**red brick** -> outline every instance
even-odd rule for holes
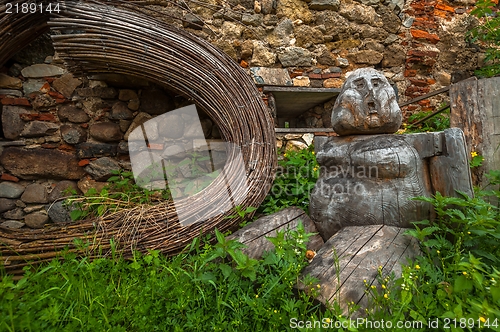
[[[414,21],[413,26],[423,28],[430,29],[434,29],[434,30],[438,29],[438,25],[436,23],[425,21]]]
[[[60,145],[59,145],[58,149],[64,151],[74,151],[75,149],[76,148],[72,146],[67,144],[62,144]]]
[[[49,96],[50,96],[56,99],[65,99],[65,97],[61,94],[57,92],[53,91],[48,91]]]
[[[417,3],[415,2],[410,5],[413,9],[420,10],[424,11],[426,8],[424,4],[420,3]]]
[[[0,100],[3,105],[7,105],[26,106],[31,106],[30,102],[25,98],[13,98],[7,97]]]
[[[151,143],[149,145],[148,143],[148,148],[152,150],[163,150],[163,144],[159,144]]]
[[[406,89],[405,94],[406,95],[413,95],[417,94],[417,95],[429,93],[430,89],[431,88],[427,87],[410,86]]]
[[[426,79],[428,84],[431,85],[435,84],[436,82],[436,80],[429,78],[427,79]]]
[[[431,43],[435,44],[440,40],[438,36],[439,35],[429,33],[425,31],[416,29],[411,29],[410,32],[413,38],[420,39],[424,39],[430,42]]]
[[[445,11],[437,10],[437,8],[434,12],[434,15],[438,17],[444,18],[448,18],[449,17],[449,13]]]
[[[88,159],[83,159],[78,162],[78,166],[83,167],[90,164],[90,160]]]
[[[35,121],[35,120],[39,121],[43,121],[56,122],[55,116],[53,114],[49,113],[37,113],[33,114],[20,114],[20,118],[25,121]]]
[[[418,104],[421,106],[430,106],[430,100],[426,99],[426,100],[419,101]]]
[[[241,60],[240,65],[240,66],[244,68],[248,68],[249,65],[247,64],[249,63],[244,60]]]
[[[303,71],[301,70],[294,70],[288,74],[291,76],[289,77],[294,78],[298,76],[302,76],[303,75]]]
[[[433,51],[429,51],[413,50],[409,50],[407,54],[409,56],[425,57],[429,57],[433,58],[438,57],[439,53],[440,52]]]
[[[408,111],[414,111],[418,109],[419,107],[420,106],[412,105],[408,105],[407,108]]]
[[[440,10],[449,12],[454,13],[455,9],[452,7],[441,3],[437,3],[439,4],[436,4],[435,8]]]
[[[312,73],[308,74],[308,77],[311,79],[320,79],[322,78],[322,74],[319,74]]]
[[[44,83],[44,84],[39,90],[40,92],[45,93],[49,93],[51,89],[51,87],[49,83]]]
[[[327,74],[322,74],[321,77],[322,79],[335,78],[339,78],[341,77],[341,73],[325,73]]]
[[[3,173],[0,178],[0,180],[15,182],[19,182],[19,178],[16,177],[12,175],[5,173]]]
[[[407,69],[406,71],[405,69],[404,76],[407,77],[412,77],[416,76],[417,72],[416,70],[412,69]]]
[[[421,79],[409,78],[409,80],[413,85],[421,87],[424,87],[429,85],[426,80]]]
[[[427,66],[431,67],[435,65],[437,61],[435,59],[427,58],[422,62],[422,63]]]

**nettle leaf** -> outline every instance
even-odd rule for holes
[[[233,272],[232,268],[228,265],[223,263],[224,264],[220,264],[219,267],[224,277],[224,278],[228,278]]]
[[[454,287],[454,291],[456,292],[465,291],[471,291],[473,288],[473,281],[467,278],[465,275],[462,275],[455,279]]]
[[[83,212],[80,210],[72,210],[70,214],[70,216],[73,221],[77,221],[78,220],[83,216]]]

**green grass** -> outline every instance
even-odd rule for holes
[[[327,327],[346,326],[335,331],[500,331],[500,210],[488,202],[491,196],[500,199],[500,190],[477,190],[474,198],[433,196],[415,198],[432,203],[437,215],[436,220],[418,222],[406,233],[420,240],[422,255],[404,266],[400,277],[382,275],[382,270],[378,271],[379,287],[360,284],[369,296],[369,306],[363,314],[372,322],[385,322],[384,328],[373,329],[366,325],[349,326],[349,318],[359,308],[351,304],[349,315],[342,315],[338,303],[334,302],[326,310],[312,300],[318,292],[318,282],[310,277],[301,278],[301,271],[307,264],[305,257],[306,243],[311,234],[306,234],[303,228],[280,233],[269,239],[276,248],[259,260],[250,259],[241,252],[241,244],[227,239],[217,231],[214,245],[208,238],[196,240],[179,255],[168,258],[153,250],[146,255],[136,254],[134,260],[124,260],[113,250],[113,256],[92,260],[64,252],[60,258],[34,269],[27,269],[24,278],[18,281],[2,272],[0,281],[0,331],[291,331],[300,321],[319,322],[320,327],[297,329],[303,331],[320,331]],[[285,157],[283,163],[295,163],[315,172],[314,155],[308,150]],[[488,175],[490,189],[500,186],[500,171]],[[422,328],[396,328],[398,321],[421,322]],[[286,174],[278,178],[277,185],[287,185],[293,179]],[[294,286],[299,282],[307,285],[306,291],[297,291]],[[293,204],[282,195],[282,207]],[[254,212],[239,209],[238,215]],[[265,207],[272,207],[269,197]],[[309,187],[312,178],[303,184]],[[333,257],[336,265],[339,257]],[[78,245],[85,249],[81,240]]]

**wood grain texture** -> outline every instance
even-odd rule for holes
[[[485,158],[482,166],[473,170],[473,176],[474,184],[479,185],[486,185],[487,181],[482,180],[482,176],[492,170],[496,170],[500,169],[500,155],[498,152],[500,145],[500,115],[498,112],[500,105],[500,95],[498,91],[500,84],[500,77],[491,78],[478,80],[474,78],[462,81],[451,86],[450,91],[450,101],[451,111],[450,122],[452,127],[457,127],[462,129],[465,135],[469,159],[471,152],[476,152]]]
[[[443,132],[402,135],[356,135],[341,137],[316,137],[315,147],[317,160],[321,167],[320,176],[311,195],[310,214],[318,230],[325,241],[342,228],[348,226],[373,225],[387,225],[401,227],[411,227],[411,222],[426,219],[432,219],[433,215],[431,204],[411,199],[417,196],[431,196],[438,191],[444,195],[453,196],[458,189],[472,197],[473,193],[463,133],[459,128],[452,128]]]
[[[228,237],[228,239],[235,239],[247,246],[242,251],[251,258],[260,259],[264,252],[274,250],[274,245],[265,237],[275,237],[277,231],[284,231],[288,229],[296,229],[300,221],[303,225],[306,233],[317,233],[310,238],[307,248],[313,250],[319,250],[324,243],[314,224],[307,214],[302,209],[295,207],[290,207],[271,215],[263,217],[240,229]]]
[[[302,271],[302,277],[309,275],[318,279],[320,284],[318,300],[326,306],[337,300],[345,314],[348,308],[348,303],[353,302],[365,308],[367,304],[364,281],[369,285],[379,286],[377,279],[377,270],[382,267],[382,276],[388,276],[393,272],[397,275],[401,275],[401,263],[407,263],[407,258],[411,258],[420,254],[417,240],[403,234],[405,229],[391,226],[379,225],[371,225],[369,226],[353,226],[344,228],[329,239],[324,245],[312,262]],[[305,284],[300,284],[296,287],[302,290],[309,291]],[[334,257],[338,257],[338,271],[337,271]]]

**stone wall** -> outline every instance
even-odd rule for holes
[[[466,42],[465,33],[478,23],[476,19],[468,15],[475,1],[469,0],[448,1],[438,0],[323,0],[290,0],[222,1],[209,0],[205,6],[187,1],[190,9],[168,6],[143,9],[149,14],[178,25],[212,42],[223,50],[248,71],[253,67],[270,67],[287,69],[292,85],[300,86],[338,88],[353,69],[370,66],[381,70],[398,91],[400,103],[446,86],[471,76],[476,68],[482,64],[484,56],[477,47]],[[426,111],[433,110],[448,98],[445,94],[403,108],[406,116],[421,110]],[[182,18],[184,22],[175,21],[172,17]]]
[[[429,0],[414,0],[406,3],[402,0],[307,0],[261,0],[227,1],[210,0],[203,2],[187,2],[189,9],[169,2],[155,1],[155,5],[141,7],[142,11],[161,20],[174,24],[212,42],[239,63],[258,84],[268,84],[311,87],[338,88],[355,68],[371,66],[381,70],[398,91],[400,103],[468,77],[483,61],[483,52],[465,42],[464,34],[478,23],[467,14],[472,4],[469,0],[461,0],[451,3]],[[131,130],[152,117],[187,104],[185,99],[142,80],[110,74],[76,78],[69,74],[53,52],[49,36],[43,36],[10,60],[0,71],[1,138],[0,143],[0,224],[12,227],[41,227],[50,220],[57,222],[68,221],[69,217],[61,202],[51,204],[66,194],[68,188],[81,193],[91,188],[102,188],[112,169],[130,169],[127,138]],[[306,111],[296,120],[297,127],[329,128],[333,99]],[[278,134],[278,147],[285,149],[300,149],[311,144],[312,134]],[[417,110],[434,110],[447,96],[441,95],[405,107],[406,116]],[[200,114],[206,137],[220,139],[220,132],[204,115]],[[273,68],[278,75],[271,79],[258,76],[259,68]]]
[[[68,213],[63,207],[62,201],[51,204],[67,194],[69,189],[83,194],[91,188],[102,189],[114,170],[131,170],[127,139],[132,130],[151,118],[177,108],[190,104],[186,99],[143,80],[117,75],[97,75],[89,78],[76,78],[66,71],[63,65],[51,56],[46,56],[45,63],[29,64],[41,60],[31,57],[26,50],[24,59],[32,59],[26,63],[21,63],[14,60],[8,63],[0,74],[0,92],[2,136],[0,143],[0,224],[14,228],[26,227],[41,228],[47,221],[61,222],[70,221]],[[206,138],[221,139],[219,130],[203,112],[199,112],[202,127]],[[187,130],[190,124],[185,123],[186,128],[175,128],[182,131]]]

